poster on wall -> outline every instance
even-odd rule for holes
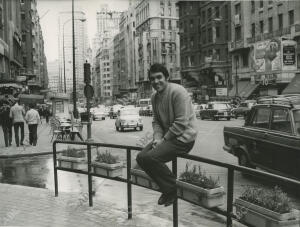
[[[56,114],[59,113],[63,113],[64,111],[63,101],[57,101],[56,100],[55,105]]]
[[[297,45],[296,41],[290,40],[283,40],[282,43],[282,70],[286,71],[297,70],[297,64],[296,51],[296,47]]]
[[[267,72],[265,73],[271,72],[277,70],[281,70],[281,41],[278,39],[274,39],[262,41],[263,42],[259,42],[254,45],[254,49],[252,54],[253,56],[253,66],[252,64],[253,69],[257,72]]]

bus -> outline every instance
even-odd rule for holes
[[[147,99],[140,99],[138,102],[139,107],[146,107],[150,105],[151,105],[151,99],[149,98],[145,98]]]

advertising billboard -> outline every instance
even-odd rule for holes
[[[296,48],[297,44],[296,41],[292,40],[283,40],[282,43],[282,70],[284,71],[288,71],[297,70],[297,65]]]
[[[279,39],[275,38],[274,39],[258,42],[254,45],[253,62],[253,68],[254,68],[256,72],[263,72],[268,73],[277,70],[281,70],[282,65],[281,62],[281,42]]]

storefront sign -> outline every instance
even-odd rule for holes
[[[297,44],[295,41],[291,40],[286,40],[282,41],[282,64],[283,62],[282,70],[285,71],[297,70],[297,65],[296,50]]]
[[[26,80],[26,76],[16,76],[16,81],[21,82],[27,81]]]
[[[227,96],[227,88],[216,88],[216,96]]]

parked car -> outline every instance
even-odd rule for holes
[[[143,129],[143,124],[142,119],[139,115],[137,110],[135,109],[128,109],[124,108],[119,110],[117,116],[115,123],[116,130],[119,131],[124,131],[125,128],[132,128],[136,130],[139,128],[140,131],[144,130]]]
[[[268,98],[263,98],[259,99],[257,105],[253,106],[246,119],[243,127],[224,127],[224,138],[225,144],[223,149],[237,157],[240,165],[254,168],[259,167],[268,170],[272,172],[281,174],[286,176],[300,178],[300,173],[299,169],[300,163],[300,95],[287,95]]]
[[[236,118],[240,116],[244,117],[244,119],[252,107],[253,106],[256,104],[256,100],[247,100],[245,101],[240,103],[238,107],[232,109],[232,115]]]
[[[106,114],[105,115],[105,111],[104,109],[96,108],[93,112],[92,114],[93,118],[93,120],[105,120]]]
[[[200,112],[200,117],[202,120],[205,119],[219,120],[220,118],[224,118],[228,120],[230,120],[232,116],[231,113],[231,107],[228,103],[224,102],[210,102],[206,105],[205,109]]]
[[[196,117],[196,118],[200,118],[201,116],[200,117],[200,112],[204,109],[205,109],[206,104],[194,104],[193,107],[194,105],[194,109]]]

